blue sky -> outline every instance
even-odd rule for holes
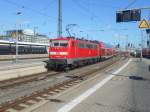
[[[145,7],[150,6],[150,0],[62,0],[63,4],[63,36],[67,35],[65,31],[65,28],[67,24],[76,24],[78,25],[72,28],[72,33],[75,33],[77,37],[85,36],[85,38],[88,34],[88,38],[91,39],[98,40],[113,44],[116,43],[120,42],[121,44],[125,44],[125,39],[127,35],[128,37],[128,41],[137,44],[140,40],[141,33],[138,27],[139,22],[125,23],[116,23],[116,14],[115,14],[117,10],[126,8],[126,7],[130,8],[134,8]],[[56,37],[57,33],[57,0],[0,0],[1,7],[0,8],[0,15],[1,13],[0,22],[0,34],[1,32],[6,30],[13,29],[16,27],[20,27],[26,29],[28,28],[33,29],[33,27],[37,27],[37,31],[41,33],[46,34],[51,38]],[[142,12],[142,16],[143,18],[147,18],[148,14],[147,10],[143,11]],[[16,15],[17,12],[22,12],[22,14],[20,15]],[[21,24],[21,26],[18,25]]]

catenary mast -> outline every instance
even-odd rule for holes
[[[58,25],[57,36],[60,37],[62,36],[62,0],[58,0]]]

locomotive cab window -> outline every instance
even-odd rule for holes
[[[68,43],[60,43],[60,46],[63,47],[67,47],[68,45]]]
[[[52,45],[55,46],[59,46],[59,44],[60,43],[56,42]]]
[[[51,46],[56,47],[68,47],[68,41],[62,40],[54,40],[52,41],[51,42]]]

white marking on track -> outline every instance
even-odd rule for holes
[[[86,91],[71,101],[59,109],[57,112],[68,112],[73,109],[73,108],[79,104],[84,100],[87,98],[99,89],[110,80],[117,74],[123,70],[124,68],[128,66],[128,64],[133,60],[131,59],[129,60],[127,60],[129,61],[117,70],[114,72],[113,71],[113,75],[110,75],[97,84],[95,85],[91,88]]]

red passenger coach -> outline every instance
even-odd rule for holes
[[[105,43],[101,42],[99,42],[99,50],[100,48],[99,53],[101,57],[101,58],[105,56]]]
[[[69,37],[63,37],[61,38],[51,39],[50,42],[49,56],[50,60],[49,60],[51,64],[49,66],[56,68],[63,68],[74,67],[85,64],[93,63],[99,61],[101,56],[100,52],[99,43],[95,41],[90,41],[81,39],[77,39]]]
[[[112,45],[104,43],[105,42],[99,42],[100,51],[101,57],[102,58],[109,58],[115,55],[115,51],[116,52],[114,47]]]

